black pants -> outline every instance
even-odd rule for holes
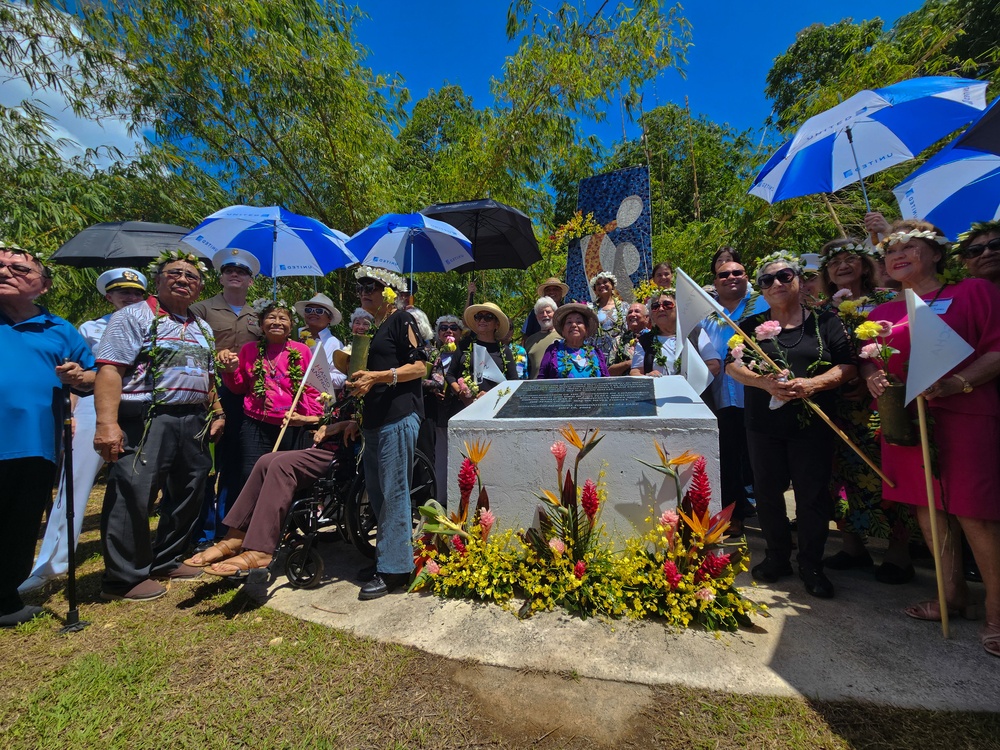
[[[6,558],[0,566],[0,615],[12,614],[24,606],[16,588],[30,575],[43,512],[52,496],[56,466],[50,461],[40,457],[26,457],[0,461],[0,547],[4,552]]]
[[[743,409],[734,406],[720,409],[716,411],[719,433],[721,498],[723,508],[735,503],[733,518],[742,521],[746,519],[750,513],[751,507],[746,494],[746,487],[753,484],[753,473],[750,463]]]
[[[274,425],[247,417],[243,420],[240,436],[241,460],[241,473],[236,494],[231,497],[233,503],[238,497],[258,460],[263,456],[271,453],[280,432],[280,425]],[[288,427],[283,436],[279,451],[292,450],[309,447],[311,442],[304,427]]]
[[[243,396],[232,392],[221,384],[218,389],[218,396],[226,418],[225,428],[222,437],[215,446],[215,468],[218,479],[218,487],[214,486],[214,482],[207,482],[203,503],[193,539],[194,543],[215,541],[224,537],[226,528],[222,521],[231,505],[235,502],[243,482],[243,471],[240,444],[241,425],[244,419]]]
[[[141,453],[138,449],[145,427],[142,409],[123,401],[120,407],[119,424],[125,434],[125,451],[111,467],[101,517],[102,547],[105,565],[102,587],[104,592],[121,595],[150,576],[167,574],[178,565],[186,552],[204,497],[204,487],[211,465],[207,438],[198,438],[205,425],[205,409],[200,407],[170,410],[151,418]],[[164,490],[155,539],[149,530],[149,515],[158,492]]]
[[[791,438],[782,438],[747,430],[748,447],[754,475],[754,485],[758,516],[766,543],[768,557],[781,561],[790,561],[792,538],[784,497],[790,481],[793,487],[798,531],[798,562],[801,567],[820,568],[834,508],[833,500],[829,490],[834,434],[827,426],[820,424],[804,429]]]

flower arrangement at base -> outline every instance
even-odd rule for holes
[[[645,535],[625,539],[624,548],[616,551],[599,517],[607,498],[601,473],[580,483],[580,463],[603,438],[597,431],[579,434],[571,425],[561,431],[566,442],[558,441],[550,448],[556,463],[558,491],[542,490],[535,528],[518,531],[493,532],[497,525],[478,467],[489,446],[467,445],[458,479],[461,499],[458,511],[449,516],[434,500],[420,508],[422,520],[415,549],[417,572],[410,591],[424,589],[444,597],[470,598],[515,607],[519,617],[559,607],[585,618],[596,614],[614,618],[660,617],[671,628],[696,624],[710,630],[734,630],[749,623],[752,612],[766,613],[766,607],[747,600],[735,586],[735,577],[747,568],[746,542],[723,543],[723,535],[731,522],[732,506],[713,516],[709,510],[711,491],[704,458],[686,451],[674,459],[656,442],[660,463],[647,465],[673,478],[681,500],[676,507],[648,520],[653,526]],[[678,467],[692,463],[692,480],[682,496]],[[474,513],[469,517],[471,493],[478,483],[479,496]],[[571,470],[564,466],[569,453],[568,443],[577,451]]]

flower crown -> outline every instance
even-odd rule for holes
[[[884,250],[893,245],[907,242],[911,239],[922,239],[930,242],[934,242],[944,247],[948,247],[951,243],[947,238],[931,230],[926,230],[912,229],[910,230],[893,232],[883,239],[879,244],[879,248],[884,254]]]
[[[994,220],[985,222],[975,222],[971,225],[969,230],[958,235],[957,240],[958,244],[963,244],[970,240],[974,237],[983,234],[994,232],[1000,232],[1000,220]]]
[[[166,250],[160,253],[152,262],[148,267],[148,274],[153,275],[158,274],[167,263],[178,261],[183,261],[195,266],[202,275],[208,274],[208,268],[199,256],[179,248],[174,250]]]
[[[820,258],[819,269],[821,271],[826,267],[832,258],[841,253],[847,252],[855,255],[876,258],[881,257],[876,248],[870,246],[863,243],[848,242],[843,244],[833,246]]]
[[[786,263],[799,275],[802,271],[801,262],[799,258],[786,250],[778,250],[762,257],[758,263],[755,271],[755,275],[758,281],[764,268],[771,264],[779,261]]]
[[[405,279],[400,275],[381,268],[362,265],[355,268],[355,278],[358,280],[366,278],[374,279],[380,282],[385,286],[396,290],[400,292],[406,292],[408,287]]]
[[[257,315],[260,315],[263,310],[272,305],[290,312],[293,317],[296,317],[292,307],[290,307],[284,299],[273,300],[266,298],[259,298],[250,303],[251,307]]]
[[[615,275],[608,271],[601,271],[589,280],[589,285],[592,290],[600,279],[606,279],[610,280],[613,286],[617,288],[617,279]]]

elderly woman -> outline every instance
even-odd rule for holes
[[[597,314],[598,328],[594,343],[607,358],[614,348],[616,342],[625,331],[625,320],[627,312],[627,306],[616,293],[617,277],[613,274],[603,270],[588,281],[594,296],[594,308]]]
[[[909,556],[909,542],[916,530],[916,522],[908,507],[883,501],[880,481],[876,473],[842,440],[835,444],[831,490],[836,504],[835,517],[843,532],[843,550],[824,560],[825,567],[835,570],[872,567],[873,561],[865,545],[868,536],[889,540],[889,546],[883,562],[875,571],[876,580],[889,584],[904,584],[916,575]],[[861,319],[853,313],[867,314],[878,304],[892,299],[896,292],[876,288],[877,268],[868,248],[862,241],[851,236],[828,241],[820,250],[819,265],[824,295],[836,309],[847,300],[853,309],[848,311],[846,304],[842,316],[850,333]],[[868,427],[872,412],[868,388],[858,379],[845,385],[834,411],[838,424],[857,446],[861,447],[876,464],[880,463],[879,448]],[[860,350],[861,342],[853,341],[856,355]]]
[[[758,515],[767,546],[765,559],[751,570],[754,578],[771,583],[792,574],[791,563],[792,538],[783,495],[791,483],[794,489],[798,531],[798,573],[810,595],[826,598],[834,596],[833,585],[823,572],[822,559],[834,506],[829,490],[834,434],[801,399],[810,399],[825,411],[833,407],[837,397],[835,389],[857,375],[854,354],[844,326],[834,313],[811,311],[800,303],[801,271],[795,257],[779,252],[763,258],[755,277],[770,310],[744,320],[740,326],[746,339],[754,335],[761,347],[783,369],[781,373],[751,370],[738,358],[727,364],[727,374],[745,385],[745,419]],[[767,323],[764,330],[756,334],[757,327]]]
[[[622,335],[616,340],[614,349],[609,357],[609,375],[614,376],[620,376],[629,375],[632,365],[632,360],[639,335],[648,330],[649,322],[646,305],[640,302],[634,302],[628,306],[625,318],[626,329]]]
[[[481,395],[507,380],[517,380],[516,364],[510,347],[502,344],[500,340],[506,338],[510,330],[510,321],[497,305],[488,302],[468,307],[464,312],[464,322],[474,335],[461,344],[460,352],[452,358],[446,377],[449,387],[461,401],[463,405],[468,405]]]
[[[957,250],[967,269],[973,277],[985,279],[1000,288],[1000,221],[995,220],[973,224],[970,230],[960,235]]]
[[[597,315],[589,306],[574,303],[561,306],[555,316],[554,323],[555,329],[559,331],[564,340],[554,342],[548,347],[543,357],[538,374],[538,379],[605,377],[609,375],[603,351],[585,343],[586,339],[593,336],[598,327]]]
[[[464,327],[461,319],[453,315],[442,315],[435,322],[435,345],[432,354],[428,377],[423,381],[424,393],[425,420],[432,423],[435,431],[434,450],[435,471],[439,497],[435,498],[443,505],[447,506],[447,489],[449,483],[447,473],[447,424],[451,417],[461,410],[462,404],[446,382],[446,375],[457,350],[457,343],[464,333]]]
[[[1000,289],[983,279],[967,279],[956,284],[941,283],[938,274],[943,270],[948,243],[940,230],[924,221],[896,221],[882,243],[888,274],[919,296],[945,323],[974,348],[974,353],[925,391],[936,450],[935,504],[943,511],[946,527],[940,537],[945,594],[950,612],[965,615],[970,595],[960,567],[957,541],[959,529],[965,534],[979,565],[985,589],[986,624],[981,634],[982,647],[993,656],[1000,656],[1000,401],[996,378],[1000,371]],[[882,435],[883,470],[896,486],[882,488],[886,499],[914,505],[926,542],[932,544],[920,446],[900,446],[888,444]],[[881,396],[892,378],[904,381],[911,348],[905,300],[897,299],[874,308],[869,318],[893,324],[885,343],[899,351],[890,357],[887,371],[871,360],[865,360],[861,370],[873,397]],[[904,611],[915,619],[940,620],[938,600],[917,603]]]
[[[651,330],[639,336],[634,349],[630,374],[634,376],[646,375],[657,377],[664,375],[675,375],[679,373],[679,360],[681,348],[677,346],[676,335],[677,316],[675,299],[672,290],[662,289],[659,294],[649,300],[648,308]],[[703,329],[699,328],[697,350],[714,377],[721,372],[722,358]]]
[[[329,327],[339,325],[344,317],[327,295],[318,292],[310,299],[296,302],[294,308],[297,314],[307,323],[299,332],[299,340],[311,348],[315,346],[315,340],[320,343],[326,356],[328,367],[332,367],[334,360],[334,353],[345,348],[343,342],[332,333]],[[342,389],[347,377],[334,367],[330,371],[333,388],[338,392]]]
[[[241,426],[240,439],[243,469],[239,489],[244,485],[258,459],[273,449],[278,439],[282,424],[302,381],[312,355],[310,349],[304,344],[289,340],[293,327],[291,310],[279,303],[272,303],[262,309],[258,318],[263,335],[260,341],[244,344],[238,355],[222,351],[218,355],[223,382],[233,393],[244,394],[244,419]],[[305,425],[317,425],[323,412],[318,392],[311,386],[306,385],[282,438],[279,451],[302,447]]]
[[[350,317],[350,327],[352,336],[363,335],[368,333],[374,321],[372,314],[360,307],[354,310]]]

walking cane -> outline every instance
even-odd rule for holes
[[[90,622],[80,620],[76,599],[76,565],[75,561],[76,543],[74,531],[75,503],[74,494],[72,449],[73,437],[71,389],[70,385],[63,385],[64,410],[63,429],[63,476],[67,523],[68,567],[67,597],[68,609],[64,625],[59,632],[64,633],[77,632],[83,630]]]

